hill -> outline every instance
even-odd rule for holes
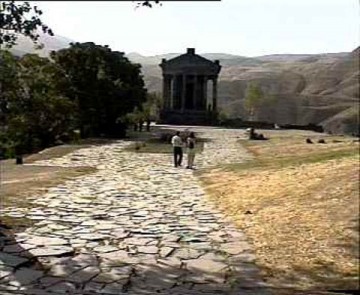
[[[30,39],[23,36],[19,35],[15,46],[10,50],[14,55],[21,56],[27,53],[32,53],[37,54],[43,57],[48,57],[51,51],[56,51],[68,47],[70,43],[74,41],[65,37],[59,36],[57,35],[52,37],[52,36],[42,34],[39,39],[39,42],[43,44],[43,48],[39,49],[36,48]]]
[[[219,107],[226,116],[232,118],[240,117],[246,119],[247,114],[243,107],[246,88],[249,82],[256,82],[267,96],[259,112],[257,119],[282,124],[321,124],[327,132],[335,133],[358,134],[359,119],[357,113],[359,106],[359,48],[350,53],[298,54],[280,54],[248,58],[248,57],[212,53],[202,54],[205,58],[219,57],[222,68],[219,79]],[[145,81],[149,91],[161,92],[162,86],[161,70],[158,65],[162,58],[170,58],[178,54],[162,55],[147,57],[132,53],[128,55],[130,60],[142,64]]]
[[[246,88],[249,82],[256,82],[267,96],[259,112],[257,119],[281,124],[320,124],[329,132],[337,133],[358,134],[359,119],[357,113],[359,106],[359,48],[351,52],[312,54],[277,54],[254,57],[247,57],[223,53],[205,53],[200,55],[211,60],[219,59],[222,67],[219,79],[219,100],[218,104],[223,114],[230,118],[247,118],[247,114],[243,107]],[[135,52],[126,55],[131,61],[142,65],[142,70],[147,88],[151,92],[161,92],[162,86],[162,76],[159,64],[162,58],[170,59],[182,53],[170,53],[152,56],[144,56]],[[72,40],[59,36],[42,36],[41,41],[45,46],[40,50],[36,50],[30,41],[20,36],[17,46],[12,49],[13,54],[20,55],[27,53],[37,53],[42,56],[48,56],[50,51],[67,47]]]

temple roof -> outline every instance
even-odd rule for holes
[[[200,73],[216,75],[220,72],[221,67],[218,60],[214,61],[209,60],[199,55],[195,54],[195,48],[188,48],[186,53],[171,59],[167,60],[163,59],[160,65],[164,73],[171,72],[200,72]]]

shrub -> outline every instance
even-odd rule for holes
[[[174,135],[173,133],[165,132],[166,133],[161,133],[159,138],[161,142],[163,142],[170,143],[171,141],[172,136]]]

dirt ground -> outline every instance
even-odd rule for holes
[[[300,132],[274,131],[265,134],[271,138],[267,141],[246,141],[242,142],[254,156],[254,160],[244,164],[231,165],[222,169],[217,169],[205,174],[202,178],[212,200],[244,230],[252,241],[258,258],[257,263],[262,268],[266,281],[277,288],[288,288],[322,290],[357,290],[359,286],[359,157],[358,153],[359,145],[353,138],[326,136],[326,144],[306,144],[305,140],[310,134],[315,143],[318,135]]]

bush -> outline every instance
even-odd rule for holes
[[[15,149],[15,145],[12,143],[5,143],[7,144],[1,143],[0,146],[0,159],[4,159],[15,158],[16,154]]]
[[[174,135],[173,133],[165,132],[166,133],[161,133],[159,138],[161,142],[163,142],[170,143],[171,141],[172,136]]]

